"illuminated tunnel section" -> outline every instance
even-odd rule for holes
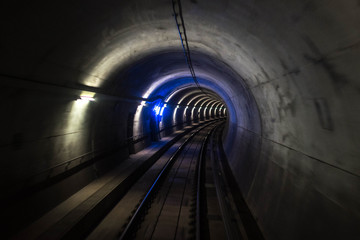
[[[196,51],[192,53],[193,63],[197,66],[196,75],[201,86],[201,90],[197,88],[192,79],[183,56],[183,52],[171,51],[165,51],[153,54],[128,64],[128,67],[120,71],[117,77],[128,84],[135,83],[141,78],[144,83],[133,89],[146,100],[140,102],[135,112],[133,131],[133,136],[145,136],[151,134],[151,129],[163,130],[161,135],[168,134],[172,131],[168,130],[172,125],[179,129],[181,124],[195,122],[200,120],[204,120],[206,116],[211,117],[217,117],[224,116],[226,111],[227,121],[225,135],[225,146],[237,137],[236,132],[239,125],[260,133],[261,129],[259,115],[257,106],[252,95],[244,86],[242,78],[226,65],[209,55]],[[135,149],[139,150],[146,145],[138,143]],[[158,140],[161,136],[151,136],[151,140]],[[152,119],[157,115],[156,120]],[[131,93],[131,85],[129,85],[130,91]],[[207,108],[206,104],[210,104]]]
[[[134,128],[134,135],[138,135],[139,132],[146,133],[152,137],[149,138],[153,141],[160,140],[161,136],[165,136],[192,123],[205,120],[205,114],[203,105],[206,103],[215,103],[223,105],[226,105],[222,99],[214,90],[220,91],[220,89],[216,89],[212,90],[206,87],[201,87],[201,89],[195,86],[192,78],[186,77],[182,78],[171,79],[154,88],[152,92],[148,95],[148,99],[156,99],[152,101],[143,101],[139,108],[137,110],[136,116],[140,116],[137,124]],[[211,114],[212,118],[224,116],[220,108],[215,108],[213,114]],[[209,84],[206,80],[200,80],[205,85],[207,84],[214,89],[214,85]],[[146,145],[142,145],[141,147],[135,147],[135,149],[140,149]],[[210,113],[207,118],[208,120],[210,118]]]
[[[193,63],[196,67],[196,74],[202,90],[197,88],[191,77],[182,52],[174,51],[163,51],[146,56],[129,64],[128,68],[121,70],[118,78],[130,85],[137,82],[137,79],[142,79],[143,84],[136,86],[137,94],[148,100],[141,101],[136,109],[133,126],[133,136],[149,136],[146,141],[134,143],[134,152],[138,151],[149,145],[151,140],[155,141],[193,122],[197,122],[206,118],[226,116],[226,122],[223,135],[223,146],[231,167],[235,169],[237,181],[242,183],[246,192],[250,181],[255,177],[258,166],[258,150],[261,145],[261,138],[257,137],[262,134],[259,110],[252,93],[248,90],[244,81],[233,69],[215,57],[199,51],[193,51],[192,56]],[[242,147],[234,147],[234,142],[242,143]]]

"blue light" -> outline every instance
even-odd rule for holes
[[[153,110],[154,111],[156,116],[159,115],[160,110],[160,106],[156,105]]]
[[[162,116],[165,108],[167,107],[167,104],[165,104],[162,106],[161,107],[162,103],[161,102],[156,105],[155,106],[153,109],[153,110],[155,114],[155,116]]]

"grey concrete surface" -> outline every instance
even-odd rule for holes
[[[356,0],[283,1],[217,0],[182,0],[183,12],[195,71],[202,86],[214,92],[226,103],[228,115],[224,144],[228,159],[246,201],[266,239],[358,239],[360,235],[360,79],[360,2]],[[128,138],[132,129],[141,129],[136,133],[143,134],[149,131],[149,108],[133,126],[128,116],[136,113],[140,100],[155,83],[162,85],[190,75],[186,65],[174,19],[170,0],[96,1],[75,0],[70,3],[62,1],[37,2],[15,1],[3,3],[0,12],[1,36],[0,40],[1,52],[0,58],[1,114],[0,123],[1,185],[5,192],[2,199],[21,189],[24,180],[47,169],[98,149],[117,146]],[[84,91],[94,92],[96,101],[80,105],[74,100]]]

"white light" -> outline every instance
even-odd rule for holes
[[[87,102],[91,101],[95,101],[95,99],[93,97],[89,96],[80,96],[80,99],[76,99],[79,101],[86,101]]]
[[[155,106],[154,110],[156,115],[159,115],[160,109],[160,107],[159,106]]]
[[[163,114],[164,109],[166,105],[165,106],[161,108],[160,112],[160,116],[164,115]]]

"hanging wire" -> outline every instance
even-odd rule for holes
[[[192,64],[188,42],[186,32],[184,20],[182,13],[181,1],[179,0],[172,0],[173,13],[177,27],[181,42],[184,53],[186,60],[188,66],[193,80],[200,91],[206,95],[207,95],[201,87],[198,81]]]

